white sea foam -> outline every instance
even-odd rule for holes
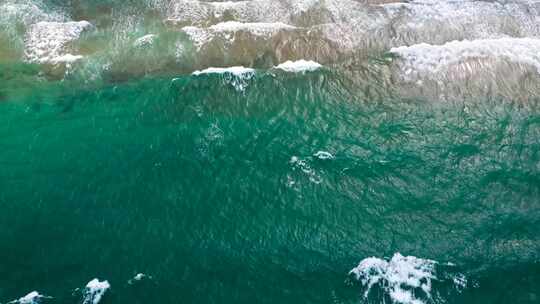
[[[235,66],[233,67],[221,68],[211,67],[203,70],[199,70],[192,73],[194,76],[198,76],[206,74],[219,74],[223,75],[224,81],[234,87],[238,91],[243,91],[247,88],[250,79],[252,79],[255,75],[255,70],[251,68],[247,68],[242,66]]]
[[[153,44],[157,37],[157,35],[153,34],[148,34],[136,39],[133,44],[136,47],[145,47],[149,46]]]
[[[293,12],[298,13],[302,13],[306,12],[310,9],[314,7],[316,4],[320,2],[320,0],[299,0],[297,1],[293,1],[292,5],[293,4],[295,11]]]
[[[201,28],[194,26],[187,26],[182,28],[182,31],[187,34],[189,38],[198,49],[199,49],[209,41],[212,39],[213,35],[206,29]]]
[[[399,44],[408,45],[424,42],[432,44],[440,44],[455,40],[465,40],[486,39],[506,37],[540,37],[540,20],[539,7],[533,3],[526,1],[463,1],[447,0],[427,1],[421,0],[419,1],[407,1],[407,3],[399,3],[383,4],[388,18],[387,26],[391,26],[394,32],[391,45]]]
[[[128,284],[132,285],[139,281],[145,280],[148,279],[152,279],[152,276],[147,275],[143,273],[137,273],[134,277],[128,280]]]
[[[514,63],[533,66],[540,72],[540,39],[524,38],[501,38],[497,39],[486,39],[467,41],[454,41],[441,45],[432,45],[424,43],[410,46],[404,46],[390,49],[390,52],[398,55],[401,59],[399,63],[403,76],[408,79],[414,79],[427,76],[444,71],[446,69],[469,60],[482,59],[501,60]]]
[[[87,283],[83,295],[83,300],[82,304],[98,304],[101,300],[106,291],[110,288],[109,282],[105,280],[104,281],[100,281],[96,278]]]
[[[374,257],[367,258],[361,261],[358,266],[351,270],[350,273],[355,275],[356,279],[360,280],[364,286],[367,286],[364,297],[368,297],[369,292],[373,286],[380,284],[390,297],[395,303],[412,304],[418,304],[423,302],[416,298],[411,289],[420,287],[428,297],[432,286],[432,280],[436,278],[434,272],[435,261],[422,259],[411,256],[406,257],[397,253],[388,261]]]
[[[219,32],[226,32],[247,31],[252,33],[256,35],[269,35],[274,33],[277,31],[285,29],[286,30],[295,29],[296,27],[280,22],[272,22],[274,23],[264,22],[248,23],[233,21],[228,21],[220,23],[211,26],[210,29]]]
[[[336,157],[330,153],[326,151],[319,151],[314,154],[314,157],[317,157],[318,159],[325,160],[333,159]]]
[[[238,1],[234,2],[230,1],[226,1],[224,2],[208,2],[208,4],[212,9],[212,13],[215,18],[221,18],[227,12],[235,12],[244,11],[250,5],[250,1]]]
[[[49,10],[46,5],[39,0],[9,0],[1,2],[0,6],[0,25],[8,25],[4,23],[12,23],[9,25],[14,25],[17,23],[21,23],[26,26],[41,21],[55,21],[60,22],[65,20],[66,18],[63,13]]]
[[[66,55],[59,56],[51,59],[50,62],[54,64],[63,63],[72,63],[77,61],[83,58],[84,57],[80,55],[64,54]]]
[[[70,54],[70,44],[80,38],[83,33],[93,28],[92,24],[86,21],[79,21],[77,22],[39,22],[31,26],[25,37],[25,56],[27,61],[38,63],[55,63],[75,60],[74,56]]]
[[[192,0],[172,0],[166,15],[168,21],[189,25],[206,25],[222,21],[255,22],[266,22],[271,23],[282,22],[288,24],[306,26],[310,26],[332,22],[338,22],[348,20],[358,16],[361,12],[365,10],[365,5],[353,0],[275,0],[271,1],[265,0],[234,1],[220,2],[212,2]],[[308,12],[313,12],[308,16],[304,15]]]
[[[365,290],[363,295],[366,299],[374,288],[378,288],[384,292],[384,296],[389,298],[393,303],[406,304],[423,304],[428,299],[432,299],[432,290],[434,281],[446,279],[437,277],[436,267],[439,263],[432,260],[419,258],[412,256],[404,256],[397,252],[390,260],[387,260],[375,257],[370,257],[362,260],[357,266],[349,272],[361,283]],[[465,276],[458,274],[451,277],[451,281],[456,285],[456,289],[464,287],[467,283]]]
[[[193,71],[193,75],[210,74],[220,74],[229,73],[237,76],[241,76],[247,74],[251,74],[255,73],[255,70],[251,68],[247,68],[242,66],[235,66],[233,67],[220,68],[218,67],[212,67],[202,70],[198,70],[194,72]]]
[[[213,19],[219,19],[227,13],[237,17],[242,17],[250,7],[252,1],[222,2],[212,2],[188,0],[173,0],[166,14],[169,22],[193,25],[201,25]]]
[[[51,298],[51,297],[40,294],[36,291],[32,291],[25,296],[7,303],[10,304],[36,304],[40,303],[41,300]]]
[[[314,61],[299,60],[297,61],[287,61],[276,66],[275,68],[278,69],[288,72],[292,72],[294,73],[299,72],[303,72],[314,71],[319,69],[322,68],[322,65]]]
[[[219,37],[230,41],[234,41],[234,34],[238,32],[247,32],[252,35],[259,37],[269,38],[281,31],[286,30],[295,30],[296,27],[279,22],[273,23],[248,23],[233,21],[226,21],[228,22],[223,22],[213,25],[208,28],[204,28],[193,26],[187,26],[182,28],[182,31],[185,32],[196,47],[200,48],[215,38]]]
[[[205,25],[214,24],[217,22],[232,21],[245,22],[287,22],[290,11],[290,7],[286,1],[275,0],[275,1],[260,0],[238,1],[214,2],[187,0],[172,0],[166,15],[169,22],[187,25]]]
[[[300,170],[304,175],[308,177],[309,181],[315,184],[319,184],[322,182],[322,178],[319,174],[310,164],[308,160],[299,158],[298,156],[292,156],[289,162],[292,166],[294,172]],[[293,185],[295,182],[291,177],[288,183],[289,185]]]
[[[438,44],[457,39],[486,39],[506,36],[521,37],[540,37],[540,8],[532,2],[524,1],[459,1],[451,0],[398,2],[385,0],[375,1],[331,0],[278,0],[272,1],[260,0],[225,2],[217,2],[173,0],[167,17],[184,25],[196,25],[202,30],[190,32],[199,34],[195,37],[213,36],[216,32],[227,33],[245,31],[266,37],[277,28],[288,29],[292,26],[307,31],[315,36],[319,35],[338,46],[335,51],[341,53],[355,52],[361,49],[385,49],[399,44],[407,45],[423,42]],[[197,43],[202,44],[204,40],[196,39]],[[383,3],[380,7],[372,4]]]

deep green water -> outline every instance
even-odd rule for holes
[[[489,98],[452,103],[423,100],[404,100],[389,94],[379,94],[381,88],[350,85],[340,74],[327,70],[308,74],[258,73],[243,92],[235,90],[222,76],[186,76],[147,78],[122,83],[87,86],[70,82],[34,82],[34,66],[3,66],[0,85],[0,302],[5,303],[35,290],[54,297],[50,303],[81,303],[80,293],[73,291],[94,278],[107,279],[111,285],[101,303],[391,303],[380,291],[364,300],[362,287],[347,275],[364,257],[391,257],[395,252],[456,264],[454,270],[467,276],[467,287],[456,293],[446,281],[435,282],[432,303],[540,303],[540,110],[534,103],[520,104]],[[153,278],[128,285],[128,280],[141,271]],[[335,156],[324,160],[314,156],[320,150]]]

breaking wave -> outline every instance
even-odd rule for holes
[[[449,272],[455,267],[451,264],[441,264],[432,260],[419,258],[412,256],[406,256],[396,253],[392,258],[387,260],[374,257],[364,259],[349,273],[360,282],[363,289],[363,298],[371,303],[421,304],[430,303],[445,303],[451,292],[461,292],[468,284],[466,277],[462,274],[457,272]]]

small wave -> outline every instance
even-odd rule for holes
[[[279,22],[253,22],[253,23],[233,21],[228,21],[216,24],[206,28],[194,26],[186,26],[182,28],[182,30],[199,50],[206,46],[207,47],[209,43],[215,40],[222,40],[231,43],[235,42],[235,33],[248,33],[250,39],[262,38],[269,39],[279,33],[285,31],[293,31],[298,28]]]
[[[211,26],[210,29],[216,32],[229,32],[246,31],[259,36],[267,36],[281,30],[292,30],[296,28],[296,27],[280,22],[262,22],[248,23],[233,21],[229,21],[216,24]]]
[[[374,290],[381,290],[385,299],[390,299],[391,303],[402,304],[422,304],[434,298],[433,291],[433,283],[436,281],[448,281],[456,291],[461,291],[467,284],[467,280],[465,276],[461,274],[446,275],[438,276],[437,268],[438,262],[432,260],[419,258],[412,256],[404,256],[397,252],[390,260],[387,260],[375,257],[370,257],[362,260],[357,267],[353,268],[350,272],[356,280],[360,281],[364,289],[363,297],[367,300],[373,294],[379,294]]]
[[[279,69],[287,72],[291,72],[295,73],[300,72],[314,71],[319,69],[322,68],[322,65],[314,61],[299,60],[297,61],[287,61],[276,66],[275,69]]]
[[[362,7],[352,0],[329,1],[309,0],[275,0],[273,1],[261,0],[214,2],[195,0],[172,0],[166,15],[167,21],[174,24],[199,25],[211,24],[217,22],[235,21],[240,22],[269,22],[273,23],[280,22],[302,26],[308,25],[308,26],[330,22],[334,20],[342,19],[344,15],[350,16],[351,11],[355,11]]]
[[[51,10],[40,0],[27,1],[7,0],[9,1],[3,1],[0,5],[0,10],[3,14],[0,14],[0,26],[8,25],[13,26],[18,23],[22,24],[25,26],[36,23],[40,21],[56,21],[60,22],[67,19],[63,12]]]
[[[402,60],[401,67],[404,77],[411,79],[439,73],[451,67],[471,60],[486,59],[493,59],[506,60],[514,63],[534,66],[540,73],[540,59],[538,55],[540,52],[540,39],[526,38],[502,38],[498,39],[486,39],[467,41],[454,41],[441,45],[432,45],[424,43],[410,46],[404,46],[390,49],[390,52],[399,56]]]
[[[20,298],[19,299],[8,302],[8,304],[38,304],[44,299],[49,299],[53,297],[51,297],[43,295],[36,291],[32,291],[25,296]]]
[[[83,293],[83,299],[82,304],[98,304],[101,300],[106,291],[110,288],[110,283],[106,280],[100,282],[97,278],[88,282]]]
[[[73,55],[68,53],[68,54],[63,55],[53,58],[50,62],[54,64],[64,63],[68,64],[73,63],[85,57],[81,56],[82,55]]]
[[[322,160],[334,159],[336,157],[330,153],[326,151],[319,151],[315,153],[314,156],[315,157]]]
[[[296,171],[300,170],[304,175],[308,177],[309,181],[315,184],[319,184],[323,181],[322,178],[316,170],[312,168],[312,167],[308,161],[309,160],[301,159],[296,156],[292,156],[289,162],[293,167],[293,171]],[[290,176],[289,175],[288,181],[288,185],[292,186],[297,182]]]
[[[482,39],[507,36],[538,36],[538,26],[537,11],[532,2],[526,1],[488,1],[414,0],[401,3],[382,4],[392,21],[397,34],[395,38],[402,43],[408,45],[423,42],[438,44],[453,40],[474,39]]]
[[[157,37],[157,35],[153,34],[148,34],[136,39],[133,44],[136,47],[140,48],[147,47],[153,44]]]
[[[132,285],[140,281],[147,280],[151,280],[152,278],[153,277],[143,273],[137,273],[134,277],[128,280],[128,284],[131,285]]]
[[[192,73],[192,75],[197,76],[208,74],[218,74],[223,76],[225,82],[231,85],[238,91],[243,91],[247,88],[249,80],[255,76],[255,70],[241,66],[233,66],[235,67],[219,68],[212,67],[203,70],[199,70]]]
[[[412,97],[421,96],[425,98],[444,100],[457,100],[474,96],[498,96],[512,100],[526,101],[539,91],[538,80],[540,76],[540,39],[530,38],[498,38],[496,39],[487,39],[456,41],[449,42],[441,45],[435,45],[423,43],[410,46],[403,46],[391,49],[390,53],[396,56],[391,62],[391,76],[401,94]]]
[[[271,21],[275,21],[282,20],[287,13],[287,7],[280,1],[268,1],[260,0],[238,1],[214,2],[187,0],[172,0],[166,14],[167,21],[174,24],[202,25],[218,21],[225,21],[233,17],[235,21],[250,22],[254,22],[262,20]]]
[[[236,66],[232,67],[220,68],[212,67],[202,70],[198,70],[192,73],[197,76],[203,74],[223,74],[228,73],[232,74],[236,76],[241,76],[247,74],[252,74],[256,71],[254,69],[248,68],[241,66]]]

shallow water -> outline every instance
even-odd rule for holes
[[[374,48],[369,55],[354,53],[339,59],[321,56],[323,67],[301,72],[271,68],[279,56],[270,55],[246,64],[254,69],[214,69],[191,73],[211,62],[226,61],[257,48],[249,44],[226,50],[216,46],[231,57],[202,52],[184,33],[158,21],[171,10],[161,2],[133,3],[123,11],[112,2],[31,2],[46,11],[46,16],[91,21],[97,29],[65,47],[84,58],[58,67],[24,58],[25,26],[14,30],[0,15],[0,33],[13,44],[0,46],[0,225],[0,303],[177,303],[540,303],[540,83],[535,54],[536,38],[527,41],[526,53],[511,38],[491,52],[480,42],[404,48],[408,58]],[[419,48],[443,50],[463,59],[445,61],[435,69],[428,69],[437,54],[412,52]],[[157,36],[135,44],[136,39],[155,32]],[[137,19],[125,11],[144,12],[144,19]],[[406,74],[415,67],[423,74]]]

